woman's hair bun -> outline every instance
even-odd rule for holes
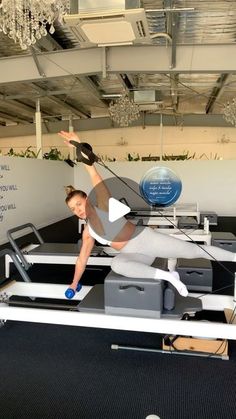
[[[67,196],[71,193],[76,190],[72,185],[68,185],[64,187],[65,191]]]

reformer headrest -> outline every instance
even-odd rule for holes
[[[93,152],[90,144],[82,142],[83,143],[79,143],[75,141],[71,140],[70,143],[76,147],[76,149],[77,161],[78,161],[91,166],[93,163],[98,161],[99,159]]]

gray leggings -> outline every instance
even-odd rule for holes
[[[157,277],[162,278],[158,275],[158,271],[162,272],[154,267],[150,266],[154,261],[156,257],[177,259],[178,258],[194,259],[195,258],[204,258],[209,260],[230,261],[236,261],[236,254],[218,247],[203,245],[200,248],[197,244],[175,238],[167,234],[159,233],[158,231],[148,227],[136,227],[141,231],[139,232],[135,231],[135,237],[132,237],[128,243],[123,247],[118,255],[114,257],[111,266],[112,270],[117,273],[132,278],[150,278],[157,279]]]

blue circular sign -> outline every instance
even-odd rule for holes
[[[176,202],[180,195],[182,190],[182,183],[178,176],[170,169],[165,167],[155,167],[148,170],[144,175],[140,182],[140,191],[145,201],[150,205],[162,206],[164,207],[169,206]]]

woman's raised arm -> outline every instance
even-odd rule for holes
[[[97,206],[101,209],[108,211],[109,205],[109,199],[111,196],[111,194],[104,181],[94,165],[90,166],[85,164],[84,165],[90,177],[93,188],[95,188],[96,199],[97,201]],[[75,141],[79,143],[81,142],[78,135],[76,133],[72,132],[60,131],[58,134],[64,139],[65,144],[70,147],[74,147],[75,146],[70,143],[71,140]]]

